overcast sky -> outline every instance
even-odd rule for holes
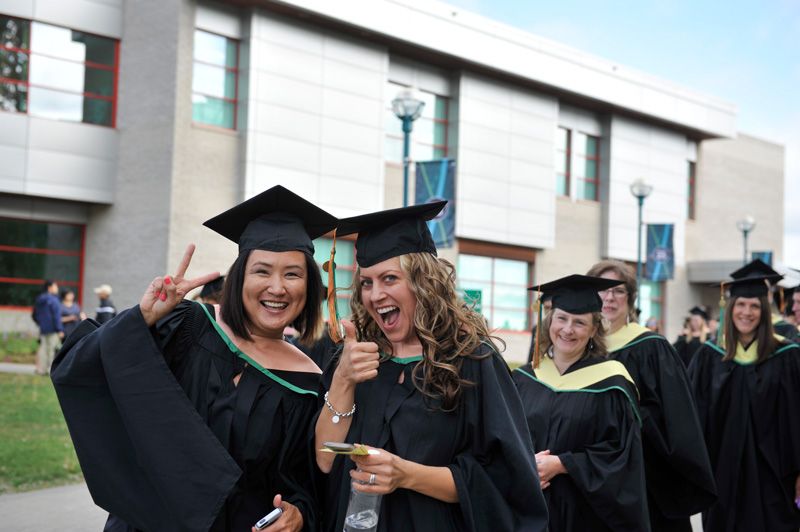
[[[800,269],[800,0],[734,0],[722,1],[694,0],[607,1],[567,0],[550,1],[534,0],[447,0],[450,4],[672,81],[733,103],[738,107],[737,126],[738,131],[785,145],[786,159],[784,264]],[[758,225],[751,236],[752,247],[758,244]]]

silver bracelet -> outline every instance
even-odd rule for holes
[[[332,421],[334,424],[338,424],[342,418],[350,417],[353,416],[356,410],[356,404],[354,403],[351,409],[347,412],[343,413],[336,410],[329,401],[329,392],[324,393],[324,400],[325,404],[332,414]]]

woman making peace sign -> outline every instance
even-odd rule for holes
[[[206,222],[207,226],[239,244],[239,254],[227,276],[221,305],[213,306],[182,300],[186,293],[218,276],[217,272],[192,279],[185,278],[194,247],[190,245],[175,275],[154,278],[137,307],[127,310],[102,327],[87,321],[72,335],[54,364],[53,379],[90,492],[97,504],[112,513],[106,529],[247,531],[275,506],[285,511],[269,531],[317,529],[312,483],[313,459],[309,452],[309,424],[318,407],[317,391],[320,371],[314,363],[282,338],[285,325],[292,325],[309,341],[319,329],[322,292],[319,270],[313,260],[312,239],[334,228],[337,219],[280,186],[273,188]]]

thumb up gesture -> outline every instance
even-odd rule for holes
[[[371,342],[358,342],[354,324],[348,320],[341,320],[345,333],[344,346],[334,378],[342,381],[351,386],[377,377],[379,362],[378,344]]]

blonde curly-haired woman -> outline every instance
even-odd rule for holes
[[[547,517],[523,410],[507,366],[492,342],[484,319],[456,296],[454,267],[439,257],[425,222],[443,209],[443,202],[369,214],[340,222],[339,235],[358,232],[356,272],[352,300],[352,322],[345,322],[346,338],[342,351],[326,371],[323,379],[328,393],[316,426],[317,449],[326,441],[362,443],[374,450],[367,456],[350,458],[317,452],[318,467],[328,475],[324,530],[342,531],[351,484],[357,491],[383,495],[377,531],[538,531],[547,529]]]

